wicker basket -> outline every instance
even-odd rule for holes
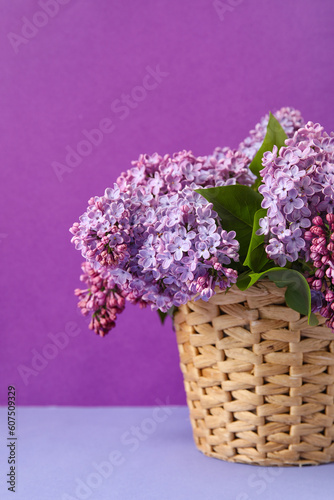
[[[234,287],[226,293],[218,291],[208,302],[199,301],[191,302],[181,307],[174,318],[181,364],[195,442],[198,448],[206,455],[233,462],[266,465],[314,465],[334,461],[334,403],[334,334],[326,326],[308,327],[307,319],[285,305],[284,291],[269,281],[261,281],[243,293]],[[319,325],[323,325],[325,320],[319,316]]]

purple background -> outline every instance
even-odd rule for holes
[[[229,1],[234,6],[219,17],[213,2],[205,0],[123,1],[70,0],[51,18],[35,13],[42,9],[35,0],[1,1],[1,112],[0,135],[2,143],[0,214],[2,340],[0,354],[1,400],[4,404],[7,384],[17,385],[19,404],[122,405],[157,404],[157,399],[174,405],[185,402],[175,339],[170,323],[162,329],[156,314],[129,306],[110,335],[101,340],[88,330],[86,320],[78,314],[73,289],[79,285],[81,256],[70,243],[69,227],[85,209],[90,196],[101,195],[141,152],[171,153],[189,148],[196,154],[208,154],[218,145],[236,146],[266,111],[289,105],[300,109],[307,120],[319,121],[330,131],[333,127],[333,27],[334,5],[333,0],[259,0]],[[59,181],[52,166],[53,162],[65,163],[66,145],[75,148],[84,137],[81,130],[96,128],[103,118],[110,118],[115,126],[81,163]],[[111,110],[111,103],[141,85],[149,67],[157,67],[168,74],[122,121],[121,114]],[[66,337],[68,344],[57,352],[50,350],[50,333],[60,333],[74,321],[81,332],[75,337]],[[39,28],[25,44],[17,38],[16,53],[7,33],[21,34],[24,16],[46,26]],[[56,356],[26,375],[25,384],[17,368],[31,369],[35,352]]]

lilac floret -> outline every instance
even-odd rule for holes
[[[86,212],[72,228],[73,242],[91,267],[101,271],[106,282],[117,287],[123,298],[133,303],[138,303],[143,307],[147,305],[165,312],[173,306],[179,306],[196,297],[208,300],[215,292],[216,287],[226,289],[236,282],[237,272],[228,267],[232,261],[238,261],[239,244],[234,231],[228,232],[223,230],[211,204],[194,190],[200,187],[210,187],[218,185],[228,185],[235,182],[250,185],[254,182],[254,175],[249,171],[249,159],[242,153],[225,148],[216,150],[211,156],[195,158],[191,152],[183,151],[172,156],[142,155],[132,168],[120,176],[113,188],[106,188],[104,196],[92,198]]]

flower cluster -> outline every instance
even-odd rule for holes
[[[90,199],[88,209],[72,227],[72,241],[86,260],[88,274],[95,272],[94,279],[103,276],[103,284],[78,293],[80,299],[79,305],[84,311],[97,309],[95,298],[96,291],[116,289],[119,296],[126,300],[166,312],[173,306],[184,304],[195,296],[207,300],[213,295],[216,286],[226,289],[236,282],[237,272],[229,266],[232,261],[238,261],[239,244],[233,231],[226,232],[218,222],[217,214],[212,207],[195,189],[203,186],[210,187],[240,183],[251,185],[255,178],[248,168],[248,159],[239,152],[226,149],[216,149],[211,156],[197,158],[185,150],[173,156],[142,155],[133,167],[119,177],[113,188],[106,189],[104,196]],[[114,325],[116,311],[108,318],[108,303],[104,310],[93,318],[93,329],[103,334]]]
[[[310,250],[310,260],[315,269],[314,276],[310,276],[308,279],[315,305],[314,310],[320,313],[323,317],[327,318],[327,325],[333,329],[334,327],[334,213],[327,213],[327,215],[317,216],[313,218],[310,230],[305,232],[305,240],[311,243]]]
[[[250,133],[250,134],[244,141],[240,143],[238,150],[244,154],[250,159],[254,159],[253,158],[261,146],[266,133],[266,130],[269,119],[269,115],[265,115],[260,121]],[[289,107],[284,107],[274,113],[274,115],[284,130],[288,137],[292,137],[296,130],[304,126],[304,121],[299,111]]]
[[[249,159],[239,151],[226,148],[216,148],[212,155],[199,157],[195,157],[191,152],[184,151],[177,153],[172,156],[168,155],[162,157],[156,153],[151,156],[142,154],[137,161],[132,162],[133,166],[118,178],[117,182],[122,192],[130,192],[138,186],[146,187],[151,195],[156,196],[171,193],[177,193],[187,186],[193,184],[199,187],[210,187],[234,184],[252,185],[255,178],[249,169]]]
[[[286,141],[286,147],[281,148],[278,157],[276,145],[272,152],[264,153],[262,162],[264,167],[261,173],[263,184],[259,187],[259,191],[263,196],[262,207],[267,209],[267,216],[260,220],[261,229],[257,233],[267,235],[267,242],[266,251],[269,258],[274,260],[279,266],[285,266],[287,261],[292,262],[302,258],[307,261],[310,256],[310,246],[304,236],[306,231],[311,225],[312,218],[318,215],[323,216],[333,211],[334,197],[334,137],[327,134],[320,125],[309,122],[304,127],[295,132],[294,136]]]
[[[88,262],[83,262],[82,267],[83,273],[80,278],[86,285],[87,289],[76,289],[75,294],[80,299],[78,304],[84,316],[92,313],[91,321],[88,327],[103,337],[109,330],[115,326],[115,322],[118,314],[122,312],[125,306],[125,299],[122,297],[120,289],[114,284],[111,289],[111,281],[103,278],[103,273],[94,270]]]

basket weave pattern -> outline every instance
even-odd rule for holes
[[[228,461],[266,465],[312,465],[334,461],[334,403],[334,335],[329,328],[322,326],[325,320],[319,316],[319,326],[310,328],[305,317],[285,306],[284,291],[269,281],[261,281],[244,292],[232,287],[227,293],[219,291],[208,302],[198,301],[181,306],[174,319],[184,380],[194,437],[197,447],[207,455]]]

